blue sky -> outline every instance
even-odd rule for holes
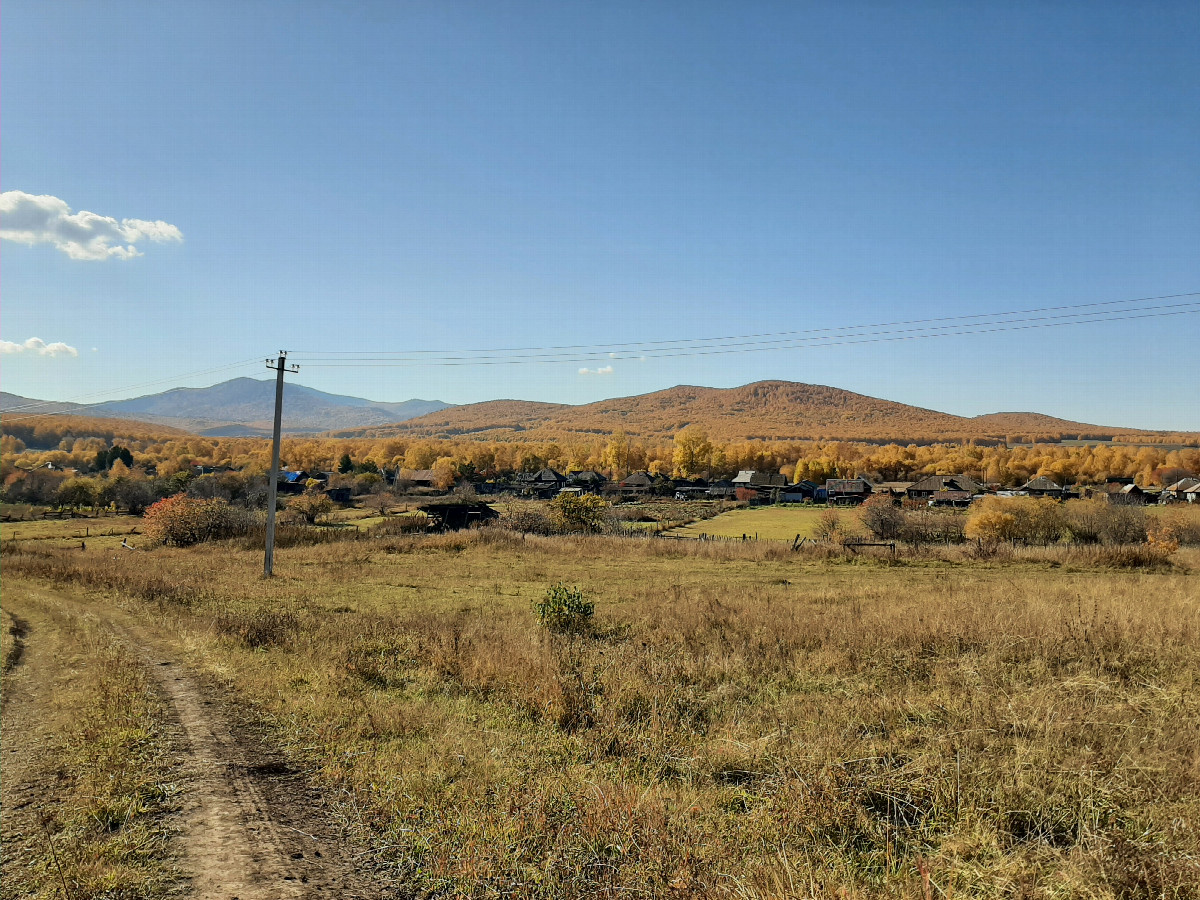
[[[265,373],[260,359],[284,347],[301,363],[300,384],[387,401],[419,397],[464,402],[509,397],[577,403],[691,383],[723,387],[771,378],[820,383],[960,414],[1027,409],[1100,424],[1200,430],[1195,354],[1200,305],[1178,315],[970,335],[709,355],[643,354],[625,344],[826,329],[1200,292],[1200,7],[1194,3],[277,3],[6,2],[1,11],[0,78],[4,150],[0,186],[14,205],[0,249],[4,391],[48,399],[105,399]],[[483,349],[593,345],[555,363],[320,367],[318,356],[426,350],[459,356]],[[87,226],[93,243],[68,245],[64,229]]]

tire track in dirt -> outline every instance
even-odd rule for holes
[[[6,610],[3,616],[10,620],[7,629],[13,640],[10,649],[5,652],[2,667],[3,673],[8,673],[22,661],[25,647],[25,641],[28,631],[28,622]],[[0,695],[0,704],[5,698]]]
[[[187,754],[183,762],[189,785],[184,802],[182,838],[196,900],[285,900],[326,897],[354,900],[385,896],[382,887],[360,874],[347,847],[347,834],[334,827],[319,798],[255,724],[221,698],[219,689],[187,671],[160,637],[115,609],[109,622],[145,660],[174,711],[183,731]]]
[[[58,646],[43,647],[37,638],[54,627],[46,618],[29,609],[29,615],[18,616],[11,611],[6,587],[4,621],[13,641],[3,660],[3,689],[1,694],[0,743],[0,856],[4,860],[0,872],[0,896],[15,896],[8,882],[14,869],[27,872],[53,840],[46,828],[45,799],[53,794],[52,776],[40,764],[47,750],[49,728],[48,720],[55,680],[61,672],[62,658],[54,652]]]
[[[271,745],[266,729],[224,697],[224,691],[200,675],[188,671],[165,636],[115,606],[78,602],[68,594],[37,588],[37,593],[95,616],[143,660],[173,712],[181,732],[178,759],[181,780],[186,786],[182,800],[180,837],[183,853],[182,865],[191,877],[191,896],[201,900],[286,900],[329,897],[356,900],[407,896],[403,890],[387,884],[383,874],[373,875],[347,833],[302,773],[294,772],[281,752]]]

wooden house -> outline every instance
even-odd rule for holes
[[[905,496],[911,500],[929,501],[942,492],[965,493],[969,496],[981,493],[982,489],[973,479],[965,475],[935,475],[927,477],[909,485],[905,490]]]
[[[873,492],[873,486],[864,478],[857,478],[853,479],[828,479],[825,486],[827,501],[830,505],[858,505],[864,502]]]
[[[1200,484],[1200,478],[1190,477],[1185,477],[1168,486],[1164,487],[1160,495],[1160,502],[1166,503],[1186,501],[1186,494],[1189,489],[1194,488]]]
[[[279,473],[277,484],[278,492],[284,494],[301,494],[305,492],[310,475],[307,471],[302,470],[296,471],[283,471]]]
[[[908,489],[913,486],[914,482],[908,481],[888,481],[873,483],[873,493],[888,495],[895,501],[906,499]]]
[[[777,502],[786,503],[809,503],[814,502],[819,488],[817,484],[807,479],[780,489]]]
[[[603,474],[590,470],[585,470],[567,474],[567,481],[569,486],[582,488],[586,492],[600,495],[608,485],[608,480]]]
[[[706,491],[706,496],[710,499],[730,500],[736,497],[736,488],[730,480],[718,480],[710,483]]]
[[[1030,496],[1039,497],[1049,497],[1053,499],[1062,499],[1064,488],[1046,476],[1038,476],[1022,486],[1020,490]]]
[[[643,497],[652,495],[654,485],[654,479],[648,472],[635,472],[628,476],[619,483],[619,491],[622,497]]]
[[[435,488],[437,484],[437,478],[433,470],[427,469],[415,470],[405,479],[412,488]]]
[[[551,498],[568,485],[568,478],[550,467],[546,467],[535,473],[523,473],[517,476],[516,482],[518,488],[522,493],[544,499]]]
[[[479,501],[446,501],[425,504],[417,508],[428,516],[430,529],[439,531],[456,530],[482,524],[497,518],[499,514],[486,503]]]

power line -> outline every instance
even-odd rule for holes
[[[794,349],[814,349],[824,347],[960,336],[1123,321],[1200,313],[1200,301],[1186,304],[1168,304],[1126,312],[1114,310],[1020,319],[995,319],[991,321],[915,328],[866,331],[861,325],[858,333],[842,328],[843,333],[760,341],[739,341],[735,339],[710,339],[725,342],[674,348],[660,347],[641,350],[623,349],[606,353],[610,360],[628,360],[677,358]],[[356,358],[305,357],[305,364],[311,368],[360,367],[438,367],[561,363],[594,361],[596,353],[572,353],[565,351],[521,354],[426,357],[421,358],[365,356]],[[602,345],[604,350],[615,346],[628,347],[632,345]]]
[[[414,355],[422,358],[426,356],[449,358],[447,354],[455,352],[468,352],[478,354],[500,354],[559,351],[591,351],[602,352],[622,348],[670,348],[674,345],[710,343],[771,338],[789,338],[796,335],[818,335],[870,329],[889,329],[901,326],[956,322],[962,325],[970,324],[971,320],[990,319],[1074,310],[1095,310],[1098,315],[1102,308],[1138,304],[1200,296],[1198,291],[1148,297],[1077,304],[1041,307],[1010,311],[930,318],[818,329],[809,329],[716,337],[636,342],[620,342],[609,344],[541,346],[481,349],[476,351],[421,350],[342,351],[312,350],[294,351],[294,354],[324,354],[309,359],[323,359],[330,357],[370,358],[376,356]],[[1125,310],[1112,310],[1113,313],[1139,311],[1132,308]],[[1084,316],[1089,313],[1079,312],[1072,315]]]
[[[872,324],[716,337],[585,345],[538,346],[457,351],[404,350],[400,351],[300,351],[292,354],[311,368],[391,368],[481,366],[592,362],[602,352],[611,360],[665,359],[895,342],[1147,319],[1200,313],[1200,298],[1177,303],[1157,302],[1200,297],[1200,291],[1150,297],[909,320]],[[103,406],[103,402],[83,404],[88,398],[122,393],[243,367],[259,360],[255,358],[77,396],[65,401],[40,401],[4,410],[4,422],[16,422],[56,415],[69,415],[75,411],[31,412],[55,404],[79,404],[81,408]]]

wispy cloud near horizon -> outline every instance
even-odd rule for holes
[[[183,240],[180,228],[160,220],[118,219],[82,210],[74,214],[66,202],[52,195],[34,195],[21,191],[7,191],[0,194],[0,238],[30,245],[50,243],[73,259],[93,261],[115,258],[128,259],[143,255],[135,245],[141,241],[166,242]]]
[[[603,367],[599,367],[592,369],[585,367],[580,368],[577,372],[581,375],[609,375],[614,373],[614,368],[611,364]]]
[[[62,342],[56,342],[48,343],[37,337],[31,337],[22,343],[0,340],[0,354],[17,354],[28,353],[51,357],[62,356],[70,356],[75,357],[79,355],[77,349]]]

